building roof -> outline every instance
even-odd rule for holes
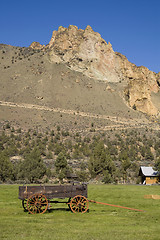
[[[159,172],[154,170],[152,167],[147,167],[141,166],[140,168],[140,172],[145,176],[158,176],[159,174]]]

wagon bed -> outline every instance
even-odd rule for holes
[[[86,197],[87,199],[87,185],[85,184],[79,185],[61,185],[43,186],[19,186],[19,199],[23,200],[29,197],[34,194],[43,194],[45,195],[47,199],[60,198],[69,198],[73,197],[77,195],[82,195]]]

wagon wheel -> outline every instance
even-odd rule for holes
[[[22,205],[24,209],[25,212],[28,211],[27,206],[27,199],[23,199],[22,201]]]
[[[67,204],[69,208],[70,211],[71,209],[71,205],[70,207],[71,200],[71,196],[68,200]]]
[[[46,195],[38,194],[34,194],[30,196],[27,201],[27,207],[28,211],[32,214],[36,214],[38,213],[43,214],[45,211],[46,213],[46,211],[48,207],[48,201],[46,197],[44,196]]]
[[[75,213],[78,212],[84,213],[88,210],[89,204],[89,202],[86,197],[85,197],[81,195],[78,195],[76,196],[72,199],[70,203],[70,207],[71,211]]]

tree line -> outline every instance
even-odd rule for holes
[[[160,170],[160,134],[152,130],[144,129],[137,131],[136,129],[119,131],[113,130],[106,132],[95,132],[91,131],[87,133],[71,132],[68,130],[62,129],[58,126],[53,129],[43,132],[36,129],[29,129],[28,131],[24,131],[21,129],[14,129],[8,122],[3,128],[0,135],[0,181],[3,182],[21,182],[20,181],[28,183],[41,182],[47,182],[51,180],[62,182],[66,179],[68,174],[75,173],[79,181],[88,181],[92,179],[98,179],[105,183],[130,182],[136,182],[139,168],[142,165],[151,165],[155,167],[155,169]]]

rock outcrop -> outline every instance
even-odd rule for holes
[[[151,92],[157,93],[160,89],[160,75],[148,70],[146,67],[137,67],[136,65],[129,62],[126,57],[119,53],[113,51],[111,43],[107,43],[104,39],[102,39],[100,34],[93,31],[93,29],[88,25],[85,30],[79,29],[75,26],[72,25],[67,28],[60,26],[58,31],[53,31],[52,37],[47,47],[49,47],[49,54],[51,62],[64,62],[70,69],[81,72],[87,76],[91,78],[97,79],[102,81],[118,83],[121,82],[126,82],[126,86],[124,89],[124,99],[126,100],[130,107],[148,114],[151,115],[158,115],[158,110],[153,104],[151,100]]]
[[[50,50],[51,48],[50,57],[51,61],[57,61],[57,56],[60,56],[58,61],[62,61],[66,63],[71,69],[76,71],[83,72],[86,76],[110,82],[118,82],[119,80],[118,76],[115,70],[116,60],[116,55],[112,48],[112,46],[109,42],[108,45],[105,40],[102,39],[99,33],[94,32],[90,26],[87,26],[85,30],[78,29],[76,26],[69,26],[69,28],[59,27],[58,31],[54,31],[51,40],[49,44]]]
[[[125,57],[119,53],[117,53],[119,63],[119,67],[118,72],[121,74],[122,78],[127,80],[127,86],[124,90],[124,94],[125,98],[131,107],[142,112],[146,113],[150,115],[156,115],[158,114],[158,110],[153,104],[151,100],[151,94],[152,92],[157,93],[160,89],[160,87],[158,83],[158,74],[148,70],[146,67],[140,66],[142,67],[137,67],[136,65],[129,62],[126,57]]]
[[[28,47],[35,49],[39,50],[37,49],[43,49],[41,48],[45,47],[38,42],[32,42],[30,46]]]

